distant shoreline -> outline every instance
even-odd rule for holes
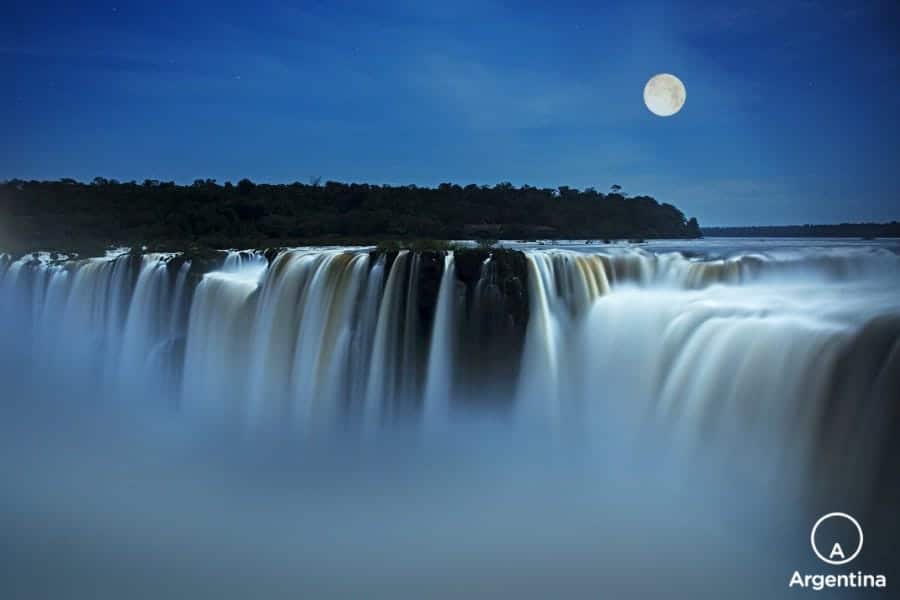
[[[704,237],[783,237],[806,238],[860,238],[867,239],[900,237],[900,222],[893,221],[888,223],[849,223],[818,225],[727,227],[702,227],[701,232]]]

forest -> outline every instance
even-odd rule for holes
[[[138,245],[161,249],[181,249],[188,245],[212,248],[257,248],[312,244],[374,244],[385,240],[520,239],[573,239],[696,238],[702,235],[698,224],[674,206],[644,195],[627,196],[617,184],[604,194],[593,189],[516,187],[507,182],[489,186],[442,184],[434,188],[312,181],[308,183],[263,184],[244,179],[236,184],[197,179],[191,186],[159,181],[121,182],[97,177],[87,184],[70,179],[54,181],[13,180],[0,183],[0,245],[20,249],[70,250],[87,246]]]

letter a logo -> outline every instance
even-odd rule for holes
[[[835,559],[835,557],[839,557],[841,559],[846,559],[845,555],[839,543],[835,543],[831,552],[829,556],[830,559]]]
[[[863,531],[858,521],[848,514],[840,512],[832,512],[821,517],[813,526],[810,536],[810,544],[816,556],[824,562],[833,565],[842,565],[850,562],[856,558],[862,550],[864,539]],[[828,557],[821,553],[816,545],[816,533],[820,525],[825,521],[833,518],[839,518],[850,522],[854,527],[858,535],[858,544],[856,548],[850,556],[846,556],[844,551],[840,543],[835,542]]]

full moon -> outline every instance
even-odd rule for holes
[[[684,84],[674,75],[664,73],[653,76],[646,84],[643,93],[644,101],[648,109],[657,116],[666,117],[671,116],[680,111],[686,100],[686,90]]]

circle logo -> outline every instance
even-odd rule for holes
[[[864,538],[863,531],[858,521],[850,515],[842,512],[833,512],[822,516],[817,520],[812,529],[810,536],[811,547],[818,558],[824,562],[833,565],[841,565],[849,563],[857,557],[862,549]],[[855,528],[858,534],[859,542],[854,552],[846,557],[844,551],[839,543],[834,543],[827,557],[818,548],[816,544],[816,535],[817,531],[822,524],[829,519],[843,519],[849,521]],[[834,559],[839,556],[839,560]]]

